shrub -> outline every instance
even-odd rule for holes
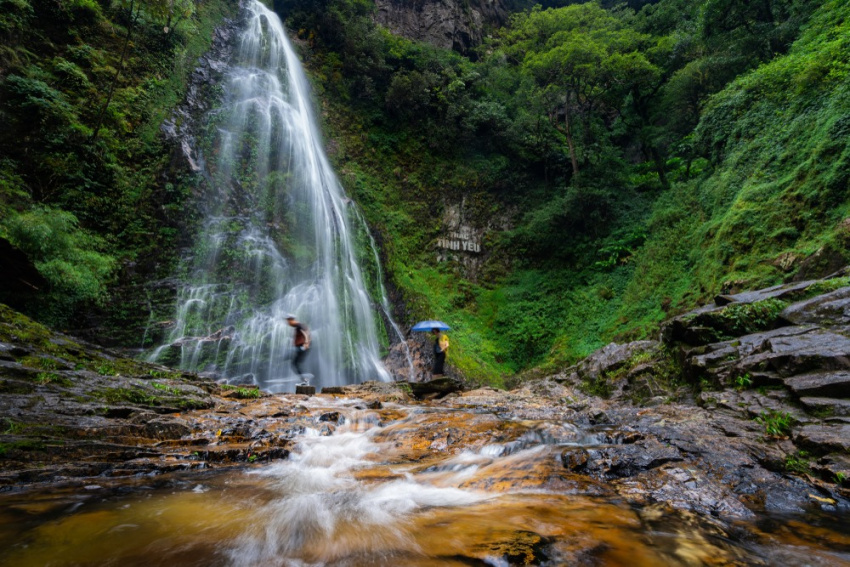
[[[37,207],[27,212],[12,215],[0,224],[0,233],[26,254],[50,285],[49,302],[67,314],[74,304],[85,301],[101,302],[106,296],[106,284],[116,265],[115,258],[102,252],[105,242],[79,227],[76,217],[71,213],[45,207]]]

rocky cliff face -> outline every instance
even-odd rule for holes
[[[485,30],[489,27],[503,24],[509,12],[503,0],[376,0],[376,21],[394,33],[413,40],[425,41],[439,47],[453,49],[465,53],[480,43],[484,38]]]

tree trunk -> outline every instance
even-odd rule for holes
[[[550,123],[554,126],[556,130],[562,133],[566,137],[571,160],[573,175],[577,175],[579,172],[574,142],[571,129],[571,125],[567,109],[565,107],[564,112],[564,126],[560,125],[556,112],[552,110],[549,114]]]
[[[133,31],[136,18],[133,14],[135,0],[132,0],[129,9],[130,19],[119,63],[108,94],[107,99],[99,114],[97,122],[89,143],[92,145],[96,142],[105,117],[106,112],[114,94],[126,56],[129,44]]]
[[[573,172],[574,175],[578,175],[579,171],[578,166],[574,143],[569,118],[569,112],[565,110],[565,134],[567,138],[568,145],[570,154]]]
[[[669,189],[669,183],[666,177],[665,166],[666,165],[660,153],[654,145],[650,147],[650,153],[655,164],[659,179],[664,189]]]

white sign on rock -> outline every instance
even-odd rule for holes
[[[465,227],[458,231],[450,231],[447,237],[442,237],[437,240],[437,247],[449,250],[456,251],[479,253],[481,252],[481,245],[479,241],[471,236],[471,230]]]

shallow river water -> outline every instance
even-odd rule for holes
[[[490,414],[431,408],[391,408],[380,413],[353,408],[355,401],[321,402],[288,460],[219,472],[187,473],[0,495],[0,564],[12,566],[177,565],[219,566],[394,565],[414,566],[455,565],[850,565],[850,527],[838,516],[760,517],[756,522],[703,517],[661,505],[637,507],[611,495],[601,483],[566,472],[559,459],[564,446],[599,443],[597,436],[566,423],[504,421]]]

